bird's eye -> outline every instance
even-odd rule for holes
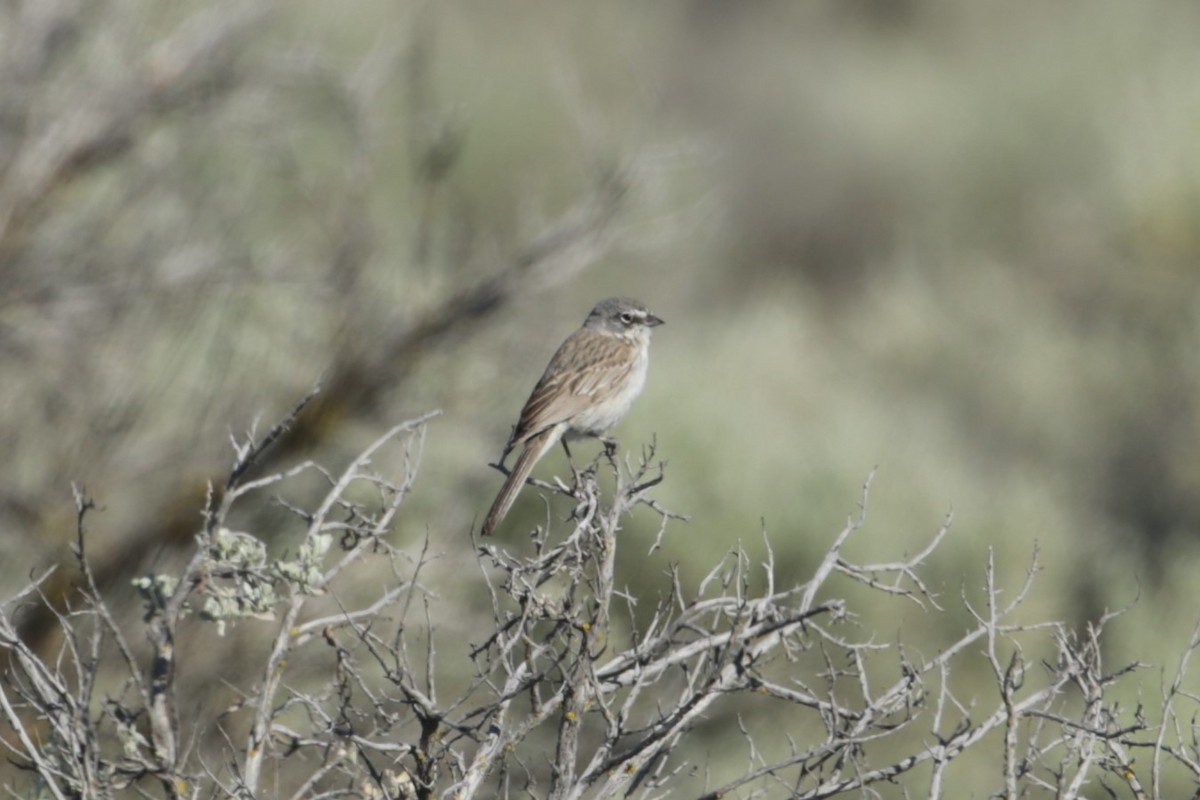
[[[632,324],[634,317],[630,312],[625,312],[620,315],[619,320],[620,318],[621,322],[627,325]]]

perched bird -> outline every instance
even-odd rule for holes
[[[601,437],[626,414],[644,386],[648,367],[651,330],[664,322],[637,300],[617,296],[601,301],[591,311],[580,328],[569,336],[558,349],[526,402],[501,458],[501,465],[515,446],[524,447],[485,518],[481,532],[484,537],[490,535],[505,517],[536,463],[558,442],[587,437]]]

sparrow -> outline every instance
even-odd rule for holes
[[[664,321],[649,311],[643,303],[627,297],[614,297],[598,302],[578,329],[560,345],[526,402],[500,459],[501,467],[510,452],[520,445],[523,449],[484,520],[480,534],[489,537],[505,517],[537,462],[560,440],[567,451],[567,441],[588,437],[601,437],[627,413],[645,385],[648,367],[651,331]]]

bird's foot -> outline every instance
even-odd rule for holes
[[[583,487],[588,470],[580,471],[575,465],[572,460],[568,462],[572,473],[572,482],[571,495],[577,498],[580,494],[581,487]]]
[[[511,451],[511,448],[505,448],[496,462],[487,464],[489,466],[496,469],[506,475],[510,474],[510,469],[504,464]]]

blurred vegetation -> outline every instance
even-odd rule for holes
[[[0,7],[4,90],[0,98],[0,447],[6,455],[0,501],[0,591],[6,597],[35,570],[62,560],[74,530],[70,482],[82,482],[104,509],[91,523],[109,591],[178,557],[198,523],[206,487],[231,461],[226,434],[279,416],[324,377],[318,412],[278,454],[279,463],[351,452],[391,423],[437,406],[416,501],[394,534],[398,543],[432,535],[446,591],[465,613],[440,625],[455,635],[487,601],[473,582],[469,530],[500,481],[488,468],[546,358],[600,296],[634,294],[662,316],[647,393],[616,432],[626,448],[655,437],[672,470],[660,492],[665,506],[693,515],[648,559],[627,545],[618,576],[633,585],[679,562],[686,580],[738,540],[753,552],[765,526],[783,563],[804,574],[852,509],[864,476],[879,465],[866,547],[887,559],[918,546],[953,507],[957,523],[938,560],[947,597],[977,590],[987,548],[1015,581],[1040,543],[1044,569],[1028,607],[1081,625],[1110,608],[1133,606],[1108,632],[1114,660],[1173,664],[1200,612],[1190,584],[1200,556],[1200,91],[1200,6],[1168,0],[1042,4],[902,2],[529,4],[516,2],[227,4],[29,0]],[[547,512],[531,491],[508,522],[512,539]],[[920,617],[862,621],[868,630],[917,635]],[[244,624],[226,642],[236,648],[269,634]],[[655,519],[624,534],[652,539]],[[194,686],[217,692],[212,675],[193,675]]]

